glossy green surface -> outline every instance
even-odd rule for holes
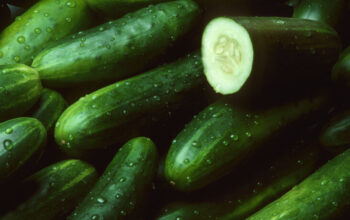
[[[104,24],[86,31],[81,32],[68,38],[60,44],[45,50],[38,55],[34,60],[32,66],[38,70],[44,85],[51,87],[67,87],[71,86],[104,81],[113,81],[133,75],[143,70],[154,62],[163,55],[166,50],[181,36],[189,30],[195,23],[199,17],[200,11],[198,7],[194,2],[185,0],[178,0],[166,3],[162,3],[144,8],[132,13],[130,13],[121,18]],[[69,50],[69,56],[66,55]]]
[[[21,64],[13,64],[9,65],[0,65],[0,122],[14,117],[21,116],[25,112],[31,108],[39,98],[41,93],[42,88],[40,80],[37,71],[25,65]]]
[[[157,152],[156,147],[152,141],[148,138],[142,137],[138,137],[128,141],[118,152],[108,166],[96,184],[89,193],[74,211],[67,219],[74,220],[78,220],[102,219],[106,220],[117,219],[138,219],[142,218],[147,204],[147,195],[150,193],[153,179],[155,175],[157,164]]]
[[[34,56],[48,45],[48,43],[53,42],[87,27],[90,22],[90,14],[84,0],[42,0],[37,3],[20,16],[0,34],[0,64],[11,64],[18,63],[31,64]]]
[[[36,154],[40,154],[45,146],[47,137],[46,131],[42,124],[38,120],[34,118],[24,117],[13,119],[0,123],[0,182],[3,182],[17,171],[22,167]]]

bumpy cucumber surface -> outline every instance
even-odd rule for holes
[[[3,31],[0,36],[0,64],[11,64],[18,63],[31,64],[34,56],[39,52],[46,47],[49,42],[55,41],[84,28],[89,25],[90,15],[86,4],[84,0],[42,0],[37,3],[20,16],[17,17],[16,20]]]
[[[24,117],[13,119],[0,123],[0,141],[1,145],[0,152],[0,182],[4,181],[23,166],[36,154],[40,154],[46,144],[47,134],[45,129],[41,123],[35,118]]]
[[[331,28],[327,25],[320,22],[302,19],[275,17],[237,17],[233,18],[219,17],[212,20],[206,27],[203,34],[202,43],[202,50],[204,70],[209,83],[218,93],[225,94],[231,94],[240,91],[242,87],[247,88],[251,93],[259,89],[287,85],[294,83],[300,83],[322,78],[328,77],[328,73],[338,58],[341,46],[338,34]]]
[[[133,130],[137,129],[137,126],[144,123],[149,125],[153,123],[173,109],[187,101],[201,94],[205,78],[202,72],[203,68],[200,61],[200,55],[190,55],[173,63],[159,67],[146,73],[115,83],[94,92],[84,97],[66,109],[58,120],[55,130],[55,139],[63,151],[70,155],[80,157],[96,149],[100,149],[120,141],[125,141]]]
[[[89,193],[70,216],[67,218],[71,220],[75,219],[79,220],[102,219],[108,220],[113,219],[140,219],[143,215],[142,211],[147,205],[147,194],[150,192],[157,165],[157,151],[155,145],[149,138],[142,137],[138,137],[128,141],[118,152],[96,184]]]
[[[338,28],[344,16],[348,2],[347,0],[301,0],[294,9],[293,18],[299,18],[312,20],[319,21],[323,22],[335,28]]]
[[[237,220],[244,219],[255,212],[287,191],[297,184],[316,169],[319,163],[321,158],[318,146],[312,143],[303,144],[302,146],[290,146],[288,142],[283,148],[288,148],[288,150],[281,152],[266,163],[259,161],[261,163],[251,162],[259,164],[259,168],[253,166],[254,174],[247,178],[232,178],[220,188],[219,184],[217,191],[207,193],[203,198],[190,201],[173,202],[165,206],[157,219],[162,220],[172,220],[178,218],[186,220],[189,219],[204,219]],[[248,172],[252,169],[248,168]]]
[[[335,65],[334,66],[332,72],[332,81],[339,85],[341,85],[350,88],[350,47],[349,47],[343,51],[339,59]]]
[[[350,195],[350,150],[348,150],[327,163],[314,173],[308,177],[302,182],[284,195],[248,218],[248,220],[288,220],[323,219],[333,219],[343,211],[347,209],[350,205],[349,199]]]
[[[31,117],[37,118],[44,126],[48,132],[52,130],[55,124],[59,117],[60,116],[67,106],[67,104],[63,97],[59,93],[55,91],[50,89],[44,88],[41,93],[40,99],[39,100],[33,107],[30,112]]]
[[[38,70],[43,83],[50,87],[66,87],[80,84],[116,80],[129,76],[143,70],[163,54],[167,48],[171,46],[175,40],[188,31],[195,23],[200,14],[199,8],[193,1],[183,0],[179,0],[150,6],[128,14],[121,18],[83,32],[68,38],[60,44],[45,50],[38,55],[34,60],[32,66]],[[66,55],[69,50],[69,56]]]
[[[184,191],[191,191],[199,189],[215,181],[234,169],[242,161],[257,150],[263,147],[268,147],[264,143],[292,124],[318,111],[327,106],[329,97],[324,96],[320,96],[312,99],[305,99],[279,106],[271,107],[264,109],[255,110],[245,106],[235,105],[225,100],[218,101],[209,106],[197,115],[178,135],[173,141],[166,158],[165,167],[165,175],[169,183],[179,190]]]
[[[97,180],[98,175],[95,169],[90,165],[84,162],[77,160],[65,160],[49,166],[39,171],[31,176],[22,183],[22,188],[18,191],[28,196],[16,209],[6,214],[2,219],[8,220],[33,219],[41,220],[54,219],[63,219],[83,198]]]
[[[328,151],[340,153],[342,151],[346,148],[350,147],[350,110],[346,110],[333,117],[325,126],[319,137],[320,142]]]
[[[6,120],[14,117],[19,116],[31,108],[39,98],[41,93],[42,88],[40,80],[37,71],[25,65],[21,64],[13,64],[9,65],[0,65],[0,121]]]

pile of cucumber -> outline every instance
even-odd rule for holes
[[[138,219],[153,220],[277,220],[350,219],[350,106],[347,95],[350,91],[350,34],[347,22],[350,15],[350,0],[251,0],[20,0],[0,0],[0,194],[0,220],[45,220],[56,219],[87,220]]]

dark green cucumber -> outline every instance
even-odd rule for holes
[[[135,11],[135,10],[146,7],[149,5],[159,3],[167,0],[113,0],[100,0],[102,1],[94,0],[87,0],[89,7],[98,13],[105,17],[112,18],[117,18],[129,12]]]
[[[86,4],[84,0],[42,0],[34,5],[18,18],[0,34],[0,64],[9,64],[18,63],[31,64],[34,56],[48,45],[48,43],[62,38],[68,35],[78,31],[88,26],[89,24],[90,15]]]
[[[329,78],[329,72],[338,58],[341,47],[341,43],[338,34],[330,27],[323,23],[310,20],[292,18],[274,17],[237,17],[233,18],[219,17],[214,19],[207,25],[203,34],[202,43],[202,57],[205,73],[209,83],[216,91],[222,94],[232,94],[244,90],[246,92],[256,94],[259,89],[264,91],[276,88],[290,87],[296,83],[310,87],[310,81],[314,84],[316,80],[320,84]]]
[[[326,124],[321,133],[319,138],[320,142],[328,151],[333,152],[339,153],[350,146],[350,110],[347,110],[340,113],[339,113],[335,116]]]
[[[67,106],[67,104],[63,97],[57,92],[56,91],[45,88],[44,88],[41,93],[40,100],[33,107],[30,112],[31,117],[37,118],[40,122],[41,121],[44,126],[48,132],[52,130],[55,124],[59,117],[65,109]]]
[[[0,65],[0,121],[6,120],[15,117],[19,116],[31,108],[39,98],[41,93],[42,86],[37,71],[25,65],[21,64],[12,64],[10,65]]]
[[[157,162],[157,151],[155,145],[149,138],[142,137],[138,137],[128,141],[119,151],[105,170],[103,175],[85,198],[68,218],[72,220],[75,219],[79,220],[102,219],[106,220],[117,219],[139,219],[144,214],[139,210],[147,206],[147,195],[152,188],[152,182],[156,172]]]
[[[76,157],[80,157],[90,153],[95,150],[103,148],[118,142],[126,141],[131,131],[134,131],[138,125],[144,123],[148,125],[153,124],[165,114],[177,107],[184,104],[187,100],[199,99],[200,95],[204,96],[203,88],[205,83],[205,78],[202,72],[203,68],[200,61],[200,56],[196,55],[190,55],[185,58],[170,64],[162,66],[148,72],[113,84],[98,90],[84,97],[66,109],[58,120],[55,130],[55,136],[56,142],[61,148],[65,152]]]
[[[35,118],[24,117],[13,119],[0,123],[0,141],[1,145],[0,150],[0,182],[3,182],[12,175],[29,161],[35,155],[41,152],[46,143],[47,134],[45,129],[41,123]]]
[[[280,198],[271,203],[248,218],[248,220],[288,220],[323,219],[333,219],[343,211],[349,208],[350,204],[350,149],[336,157],[323,166],[322,167]]]
[[[34,60],[32,66],[37,69],[44,84],[50,87],[66,87],[78,84],[91,83],[105,81],[114,81],[134,74],[144,69],[163,55],[165,50],[171,46],[173,42],[190,29],[195,23],[200,13],[198,6],[193,1],[183,0],[178,0],[170,2],[158,4],[154,6],[150,6],[129,14],[117,20],[112,21],[68,38],[60,44],[45,50],[38,55]],[[69,56],[66,55],[69,50]]]
[[[301,181],[316,169],[320,161],[320,154],[318,146],[313,143],[302,144],[304,145],[290,147],[288,143],[283,148],[288,147],[289,149],[274,157],[266,163],[260,163],[252,162],[262,167],[254,167],[254,175],[239,180],[235,177],[225,185],[221,186],[219,192],[209,193],[205,197],[191,201],[173,202],[165,206],[157,219],[162,220],[173,220],[177,217],[184,220],[191,219],[204,219],[237,220],[244,219],[283,194]]]
[[[22,183],[22,187],[19,192],[26,194],[28,198],[15,209],[6,214],[2,219],[6,220],[10,220],[34,219],[38,220],[57,219],[63,219],[84,197],[95,183],[97,181],[98,175],[95,169],[90,165],[84,162],[77,160],[66,160],[49,166],[39,171],[28,178]]]
[[[350,86],[350,47],[349,47],[343,51],[339,59],[335,65],[334,66],[332,72],[332,81],[339,85],[341,85],[349,88]]]
[[[347,9],[348,0],[302,0],[295,6],[293,16],[295,18],[299,18],[312,20],[319,21],[323,22],[331,26],[336,29],[339,28],[340,23],[345,17],[345,13]]]
[[[259,110],[253,108],[231,104],[231,101],[221,100],[210,105],[196,116],[178,135],[173,141],[168,153],[165,164],[165,175],[169,183],[177,189],[181,191],[191,191],[199,189],[217,180],[233,170],[241,162],[250,155],[259,149],[267,146],[263,144],[269,139],[277,135],[284,129],[288,128],[291,124],[295,123],[328,106],[329,97],[323,95],[318,97],[310,99],[304,99],[299,101]]]

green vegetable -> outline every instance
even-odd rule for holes
[[[323,22],[331,26],[336,29],[338,29],[340,24],[345,17],[346,5],[348,4],[348,0],[302,0],[295,6],[294,10],[293,17],[298,18],[314,20]]]
[[[2,32],[0,36],[0,64],[11,64],[18,63],[31,64],[33,57],[47,46],[49,42],[53,42],[73,33],[85,28],[89,25],[90,14],[84,0],[41,0],[30,8],[23,14],[17,17],[15,21]]]
[[[223,94],[231,94],[244,90],[250,93],[256,94],[259,89],[265,91],[269,89],[282,88],[297,83],[299,86],[304,85],[310,86],[310,83],[315,83],[315,79],[320,83],[327,75],[338,58],[341,46],[340,40],[337,33],[327,25],[320,22],[302,19],[275,17],[239,17],[231,18],[219,17],[212,20],[206,27],[203,34],[202,43],[202,57],[205,74],[210,85],[214,88],[216,92]]]
[[[6,214],[2,219],[7,220],[13,220],[34,219],[38,220],[57,219],[64,219],[64,216],[70,212],[82,199],[88,192],[93,185],[97,180],[97,171],[90,165],[78,160],[66,160],[49,166],[39,171],[25,180],[22,185],[22,188],[17,190],[16,195],[26,194],[28,198],[15,209]]]
[[[335,152],[339,153],[350,146],[350,110],[346,110],[338,114],[331,119],[325,126],[319,137],[320,141],[320,142],[327,150],[331,152]]]
[[[230,101],[223,100],[213,103],[197,115],[178,135],[173,141],[166,158],[165,167],[165,175],[169,183],[174,186],[177,190],[184,191],[191,191],[199,189],[215,181],[233,170],[241,162],[246,158],[259,149],[268,147],[265,142],[297,122],[305,122],[304,117],[310,116],[328,105],[329,97],[323,95],[310,99],[304,99],[297,102],[292,102],[278,106],[261,109],[255,109],[247,106],[230,104]],[[294,129],[288,128],[291,133]]]
[[[333,81],[337,84],[342,85],[348,87],[350,87],[350,47],[347,48],[347,49],[343,51],[339,59],[335,65],[334,66],[332,72],[332,81]]]
[[[3,182],[17,171],[22,167],[27,165],[27,164],[34,156],[42,153],[43,148],[46,143],[47,134],[45,129],[41,123],[35,118],[24,117],[13,119],[0,123],[0,141],[1,145],[0,150],[0,182]]]
[[[0,65],[0,122],[11,118],[19,116],[31,108],[40,97],[42,87],[40,82],[39,75],[37,71],[25,65],[21,64],[12,64],[10,65]]]
[[[50,87],[66,87],[88,83],[92,83],[106,81],[114,81],[118,79],[124,78],[143,70],[163,55],[167,48],[169,48],[175,40],[188,31],[195,23],[200,13],[198,6],[193,1],[183,0],[179,0],[170,2],[158,4],[154,6],[150,6],[129,14],[117,20],[111,21],[95,28],[85,31],[66,39],[60,44],[45,50],[38,55],[34,60],[32,66],[37,69],[44,84]],[[69,50],[69,56],[66,55]]]
[[[104,148],[118,142],[121,142],[130,137],[131,133],[141,126],[149,126],[153,124],[161,118],[168,117],[168,113],[180,106],[203,95],[203,85],[205,82],[199,55],[190,55],[173,63],[159,67],[146,73],[118,82],[98,90],[84,97],[66,109],[58,120],[55,130],[55,136],[56,142],[65,153],[77,157],[82,157],[91,153],[95,150]]]
[[[294,220],[317,219],[333,219],[343,211],[349,208],[350,202],[350,149],[330,161],[298,185],[281,197],[248,218],[248,220],[272,220]]]
[[[277,151],[279,153],[266,163],[261,163],[260,159],[257,164],[255,159],[253,162],[261,167],[257,168],[255,165],[253,170],[249,169],[249,172],[254,171],[252,175],[240,180],[235,177],[233,177],[223,184],[216,186],[220,190],[204,193],[203,198],[197,199],[192,199],[192,201],[173,202],[167,205],[162,210],[162,214],[156,219],[163,220],[173,220],[177,217],[181,217],[181,219],[204,219],[237,220],[244,219],[278,197],[297,184],[316,169],[320,158],[320,153],[317,145],[308,143],[298,147],[282,146],[289,149],[283,152]]]
[[[107,168],[102,176],[83,201],[67,219],[76,219],[80,220],[85,219],[102,219],[106,220],[113,219],[138,219],[143,216],[140,209],[146,207],[147,195],[150,191],[152,182],[155,175],[157,163],[157,151],[153,142],[149,138],[139,137],[130,140],[121,148]]]
[[[89,7],[98,13],[106,17],[113,18],[117,18],[129,12],[135,11],[141,8],[143,8],[149,5],[159,3],[167,0],[113,0],[87,0]]]
[[[65,109],[67,105],[66,101],[64,99],[58,92],[45,88],[42,91],[40,99],[38,103],[34,106],[30,112],[30,115],[35,118],[42,122],[42,123],[46,129],[46,130],[51,132],[52,129],[59,117]]]

